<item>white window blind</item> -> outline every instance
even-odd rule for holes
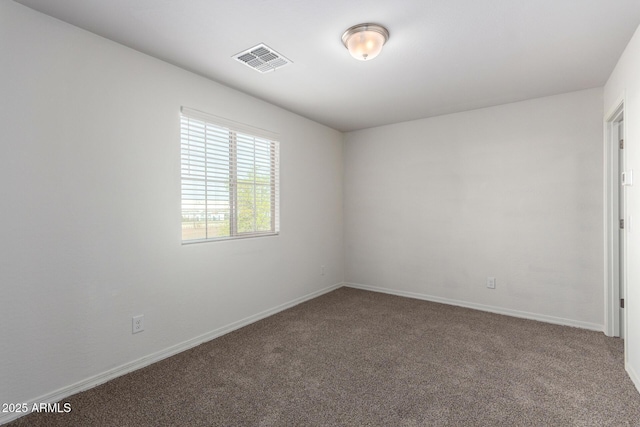
[[[203,241],[273,235],[279,233],[279,145],[274,134],[267,131],[213,116],[183,107],[181,111],[181,171],[182,241],[186,243]]]

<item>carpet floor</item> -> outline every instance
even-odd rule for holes
[[[71,404],[71,413],[33,413],[8,424],[12,426],[353,426],[640,426],[640,395],[623,369],[623,342],[598,332],[537,322],[446,305],[347,288],[341,288],[162,361],[63,400]]]

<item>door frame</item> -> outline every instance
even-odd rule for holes
[[[625,97],[623,93],[605,116],[604,121],[604,218],[605,264],[605,335],[620,337],[620,256],[620,248],[619,244],[620,238],[619,219],[624,217],[619,211],[619,175],[621,171],[619,165],[619,143],[617,135],[617,123],[624,117],[625,103]],[[624,273],[622,286],[626,287],[626,271]],[[623,126],[623,141],[627,126],[626,122]],[[625,339],[625,360],[626,362],[627,347]],[[626,258],[622,268],[626,270]],[[626,312],[623,320],[626,327]],[[626,254],[626,250],[622,251]]]

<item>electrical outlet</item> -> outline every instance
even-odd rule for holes
[[[495,289],[496,287],[496,278],[494,277],[487,277],[487,288],[491,289]]]
[[[134,316],[132,320],[132,333],[135,334],[143,331],[144,329],[144,315],[137,315],[139,316]]]
[[[321,265],[320,272],[323,277],[325,274],[325,265]]]

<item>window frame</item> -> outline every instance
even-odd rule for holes
[[[180,145],[181,219],[181,244],[188,244],[221,241],[280,235],[279,213],[279,135],[273,132],[219,117],[183,106],[180,110]],[[228,235],[209,237],[209,206],[221,201],[215,196],[209,196],[208,186],[215,182],[218,186],[221,180],[228,186]],[[189,209],[185,207],[185,200],[193,203],[196,199],[185,199],[196,193],[196,188],[190,188],[191,193],[185,192],[185,188],[190,186],[195,187],[194,181],[200,182],[204,192],[200,200],[204,202],[204,238],[185,239],[184,227],[185,217],[189,215]],[[209,175],[220,174],[226,167],[209,166],[213,158],[207,152],[207,147],[212,146],[207,136],[207,128],[218,132],[218,139],[213,141],[219,145],[223,140],[220,135],[226,133],[228,137],[228,174],[210,180]],[[265,166],[265,158],[268,158],[268,186],[269,220],[270,226],[268,230],[258,230],[257,221],[260,211],[257,206],[257,193],[259,188],[264,189],[265,185],[257,182],[257,171],[260,166]],[[239,184],[249,188],[254,199],[251,209],[242,211],[241,203],[238,192]],[[190,124],[191,119],[206,129],[199,137],[204,139],[199,142],[205,150],[199,152],[190,146],[196,146],[196,137],[192,136],[195,125]],[[240,212],[249,213],[253,218],[252,228],[247,231],[239,230]],[[199,174],[190,172],[193,167],[194,160],[199,160],[201,164]],[[239,178],[241,169],[250,171],[249,177]],[[237,159],[239,151],[244,154],[242,160]],[[253,150],[253,157],[251,161],[251,153],[246,151],[247,147]],[[262,151],[262,156],[256,153]]]

